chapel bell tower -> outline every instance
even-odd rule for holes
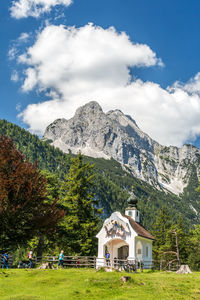
[[[132,217],[134,221],[137,221],[135,222],[140,223],[140,213],[137,208],[137,203],[138,201],[134,193],[133,192],[133,186],[132,189],[131,194],[127,201],[128,202],[128,206],[125,210],[125,215]]]

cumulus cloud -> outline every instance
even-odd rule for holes
[[[190,79],[188,82],[189,83],[184,84],[179,82],[175,82],[173,86],[172,85],[172,89],[174,88],[178,88],[182,89],[187,92],[191,94],[195,94],[193,93],[199,94],[200,92],[200,72],[198,72],[195,76],[195,77]]]
[[[89,89],[95,86],[97,88],[101,86],[114,86],[120,84],[126,85],[131,79],[129,67],[152,66],[157,64],[162,66],[162,61],[157,58],[155,53],[146,45],[140,44],[133,44],[125,33],[117,33],[113,27],[106,30],[100,27],[93,26],[91,23],[81,28],[58,26],[51,25],[46,27],[38,36],[35,44],[26,51],[28,52],[18,57],[18,61],[33,67],[28,70],[26,79],[23,86],[24,91],[30,91],[35,85],[41,89],[54,88],[67,97],[73,95],[79,88],[79,91]]]
[[[11,15],[12,17],[17,19],[26,18],[30,16],[37,18],[42,14],[51,11],[52,7],[56,7],[54,6],[59,5],[69,6],[72,2],[72,0],[12,0],[12,5],[10,9]]]
[[[37,133],[42,134],[47,126],[57,118],[63,117],[68,118],[72,117],[76,108],[92,100],[98,101],[105,111],[117,108],[130,115],[135,119],[141,129],[148,133],[151,137],[163,144],[167,145],[171,144],[179,146],[189,139],[195,138],[200,132],[200,122],[199,118],[200,106],[199,88],[200,84],[200,75],[198,74],[186,84],[177,82],[172,86],[164,89],[155,83],[131,79],[130,68],[158,66],[163,66],[162,62],[151,49],[148,45],[132,43],[126,33],[119,33],[113,28],[105,29],[89,24],[80,28],[49,25],[38,34],[34,44],[24,53],[18,57],[18,63],[24,65],[25,76],[22,88],[26,93],[34,89],[47,93],[50,99],[43,102],[29,105],[20,115],[24,122],[28,124],[31,131]]]

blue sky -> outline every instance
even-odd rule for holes
[[[200,61],[199,57],[200,49],[200,38],[199,34],[200,22],[200,2],[195,0],[190,1],[130,0],[100,0],[69,0],[40,0],[40,6],[33,6],[39,0],[31,0],[33,5],[27,10],[27,0],[0,1],[0,31],[1,41],[0,48],[1,110],[0,118],[8,120],[28,129],[33,132],[41,135],[48,124],[58,117],[71,118],[77,107],[91,100],[95,100],[100,103],[105,111],[118,108],[131,115],[142,129],[159,142],[167,145],[171,144],[179,146],[188,141],[200,147],[200,74]],[[53,2],[59,4],[54,7]]]

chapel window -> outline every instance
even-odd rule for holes
[[[148,245],[146,248],[146,257],[148,257]]]

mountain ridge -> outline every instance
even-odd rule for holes
[[[57,119],[46,128],[43,139],[50,141],[52,145],[67,153],[71,152],[76,154],[80,151],[85,155],[93,157],[101,157],[107,159],[113,158],[131,171],[134,176],[147,182],[159,189],[166,189],[178,195],[182,193],[184,189],[188,184],[192,165],[196,167],[198,179],[200,176],[200,170],[199,166],[200,160],[200,149],[192,145],[185,145],[180,148],[173,146],[164,146],[155,141],[148,135],[140,130],[134,119],[130,116],[125,115],[122,111],[116,109],[108,112],[104,113],[100,105],[96,101],[92,101],[78,108],[75,113],[74,117],[68,120],[64,119]]]
[[[200,194],[195,189],[198,185],[198,180],[195,166],[189,179],[189,183],[183,194],[178,197],[170,192],[160,191],[154,187],[143,181],[134,177],[131,173],[124,170],[122,165],[113,159],[107,160],[100,158],[95,158],[84,156],[84,160],[94,165],[95,178],[94,191],[95,196],[100,200],[100,205],[103,209],[103,213],[102,218],[106,218],[114,211],[119,211],[123,213],[127,205],[127,201],[131,187],[134,186],[135,193],[138,198],[138,207],[142,216],[143,224],[148,230],[152,229],[157,215],[159,214],[161,208],[165,206],[172,219],[175,223],[182,215],[186,227],[190,228],[195,224],[199,224],[199,220],[200,206],[199,208]],[[36,162],[39,169],[45,169],[56,174],[61,181],[65,180],[65,176],[68,172],[71,158],[74,154],[65,154],[60,150],[50,145],[48,141],[42,141],[38,136],[34,135],[22,128],[5,120],[0,120],[0,136],[5,135],[12,138],[18,150],[22,152],[32,163]]]

